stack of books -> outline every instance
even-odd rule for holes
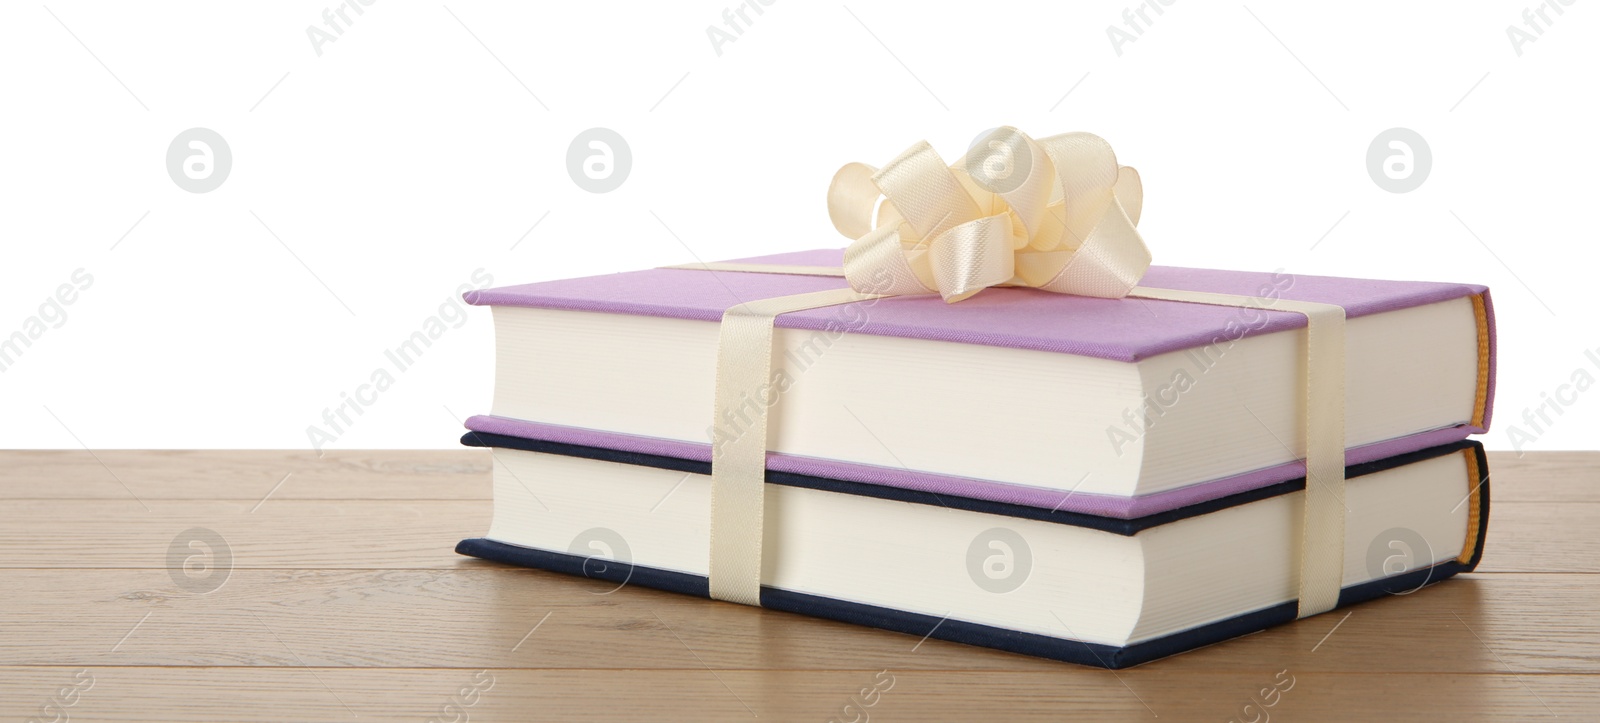
[[[764,607],[1096,666],[1122,668],[1296,619],[1305,478],[1305,316],[1271,308],[1276,299],[1338,304],[1346,310],[1344,553],[1340,606],[1427,585],[1472,569],[1481,556],[1488,517],[1488,471],[1480,444],[1466,438],[1489,425],[1494,373],[1494,326],[1487,288],[1462,284],[1383,281],[1155,266],[1142,286],[1261,297],[1259,308],[1234,308],[1140,298],[1104,299],[1000,287],[951,305],[934,296],[889,297],[780,315],[776,320],[771,383],[733,412],[713,420],[719,324],[725,310],[746,302],[845,286],[837,277],[671,268],[471,291],[467,302],[492,307],[498,341],[493,414],[469,418],[463,444],[494,448],[494,517],[487,535],[459,543],[459,553],[496,561],[707,597],[713,449],[744,433],[753,404],[768,409],[760,604]],[[820,250],[743,260],[762,264],[840,266],[841,250]]]

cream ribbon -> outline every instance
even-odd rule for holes
[[[1143,201],[1139,178],[1132,168],[1118,166],[1108,144],[1097,136],[1074,132],[1036,141],[1010,127],[987,133],[960,162],[947,168],[925,142],[913,146],[880,170],[856,162],[841,168],[829,190],[829,212],[840,232],[857,240],[847,249],[843,268],[736,263],[682,265],[669,268],[709,271],[843,276],[851,287],[742,303],[725,311],[720,328],[713,426],[738,418],[738,434],[713,446],[709,589],[712,598],[760,606],[768,407],[775,403],[771,373],[774,321],[779,314],[898,295],[938,293],[952,304],[992,286],[1028,286],[1047,291],[1110,298],[1133,297],[1213,305],[1291,311],[1306,315],[1305,420],[1307,481],[1302,512],[1298,617],[1334,609],[1342,586],[1344,547],[1344,310],[1338,305],[1137,286],[1151,259],[1135,228]],[[875,206],[878,223],[869,224]]]
[[[860,163],[847,164],[836,174],[828,191],[829,213],[837,231],[854,240],[845,253],[844,273],[853,288],[873,288],[888,295],[939,293],[946,302],[958,302],[992,285],[1028,286],[1055,292],[1110,298],[1124,297],[1143,275],[1152,258],[1136,228],[1142,205],[1142,184],[1134,168],[1119,166],[1109,143],[1090,133],[1067,133],[1036,141],[1015,128],[1001,127],[983,135],[960,161],[947,167],[927,142],[919,142],[879,169]]]
[[[716,375],[714,429],[728,420],[739,419],[736,436],[712,449],[711,534],[709,573],[710,597],[759,607],[763,536],[765,473],[768,407],[777,401],[770,383],[774,320],[779,314],[877,298],[848,288],[843,288],[742,303],[725,311],[720,325]]]

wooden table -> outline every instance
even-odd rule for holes
[[[180,721],[267,720],[931,720],[1257,720],[1258,691],[1292,675],[1295,684],[1265,712],[1274,720],[1600,719],[1600,453],[1491,454],[1494,500],[1487,552],[1479,571],[1411,595],[1384,599],[1125,671],[1111,672],[630,587],[606,595],[612,585],[459,557],[453,543],[486,532],[490,514],[488,456],[481,450],[305,453],[212,451],[0,451],[0,712],[16,719]],[[893,678],[874,706],[860,710],[858,692]]]

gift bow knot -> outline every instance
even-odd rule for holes
[[[1108,142],[1090,133],[1069,133],[1036,140],[1014,128],[1002,127],[986,133],[960,161],[948,167],[926,141],[917,143],[880,169],[861,163],[847,164],[836,173],[828,192],[829,213],[837,230],[855,241],[846,249],[844,275],[856,291],[889,295],[939,293],[946,302],[955,303],[992,286],[1027,286],[1053,292],[1111,298],[1124,297],[1139,283],[1152,258],[1136,228],[1142,205],[1141,179],[1133,168],[1119,165]]]

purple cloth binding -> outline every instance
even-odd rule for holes
[[[1297,461],[1157,493],[1133,497],[1060,491],[956,476],[770,452],[767,456],[767,468],[771,470],[971,498],[1131,520],[1305,476],[1305,463]],[[465,427],[473,431],[707,462],[711,459],[710,443],[695,443],[480,415],[466,419]],[[1480,429],[1464,425],[1410,435],[1346,450],[1346,464],[1359,464],[1459,440]]]
[[[812,330],[837,329],[847,319],[850,332],[1048,351],[1130,362],[1158,354],[1206,345],[1246,321],[1243,309],[1146,299],[1106,299],[1050,293],[1026,288],[990,288],[958,304],[947,304],[934,295],[899,297],[783,314],[775,321],[778,327]],[[844,278],[757,273],[667,269],[649,270],[470,291],[463,298],[474,305],[531,307],[719,321],[724,311],[740,302],[845,287]],[[1485,293],[1484,286],[1448,283],[1372,280],[1284,274],[1294,282],[1279,295],[1288,299],[1339,304],[1351,318]],[[1273,282],[1274,273],[1230,271],[1151,266],[1141,284],[1146,287],[1254,295]],[[843,250],[824,249],[737,260],[751,263],[840,266]],[[1266,310],[1267,322],[1244,332],[1244,337],[1306,326],[1303,314]],[[840,309],[864,306],[868,307],[845,315]]]

